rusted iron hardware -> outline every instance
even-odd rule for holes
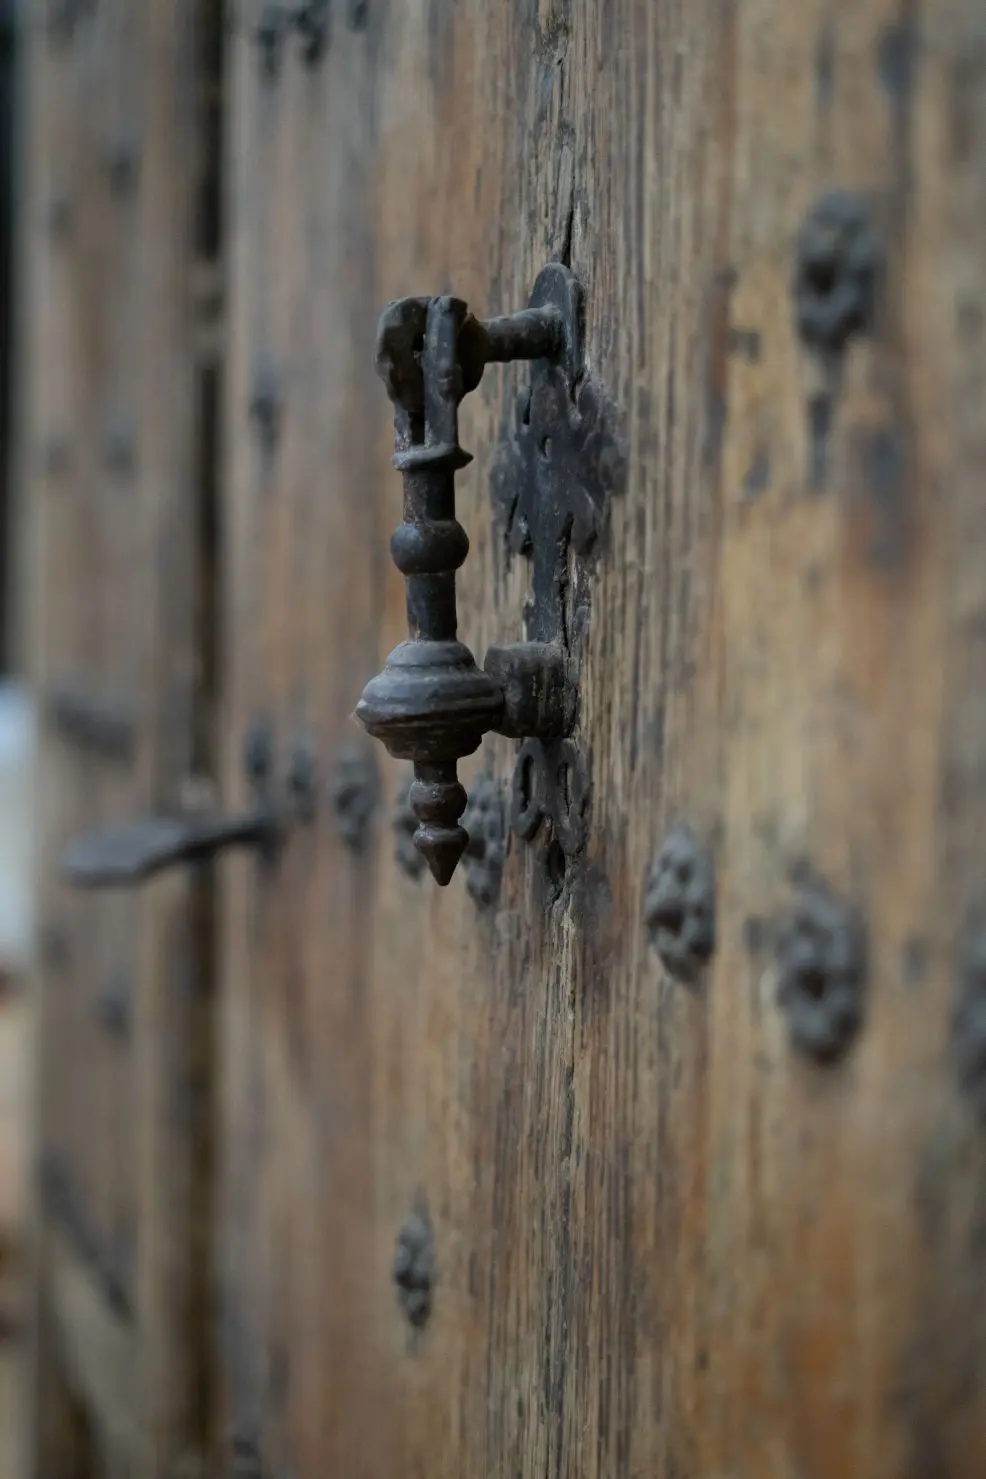
[[[711,958],[715,947],[715,875],[712,857],[687,824],[680,821],[672,827],[652,863],[648,874],[644,904],[644,920],[659,956],[669,974],[685,984],[694,984]]]
[[[395,756],[415,763],[410,800],[418,822],[414,840],[439,884],[447,885],[469,842],[460,820],[468,800],[457,776],[457,760],[475,751],[488,731],[543,745],[545,774],[576,768],[554,748],[570,735],[576,720],[577,688],[571,670],[556,578],[557,551],[543,560],[552,567],[544,595],[538,578],[528,616],[528,641],[490,648],[481,671],[468,648],[457,640],[455,573],[467,556],[469,539],[455,516],[455,474],[472,460],[458,442],[458,407],[463,397],[478,386],[488,363],[533,360],[531,400],[537,399],[547,423],[542,442],[572,421],[573,390],[582,372],[580,288],[567,267],[552,262],[539,273],[527,310],[483,323],[476,320],[461,300],[450,296],[409,298],[390,304],[380,319],[376,366],[395,408],[396,465],[404,478],[404,520],[391,540],[391,554],[405,579],[409,638],[390,654],[383,672],[366,686],[355,716]],[[559,475],[530,480],[527,493],[516,492],[531,525],[543,519],[567,531],[574,542],[593,539],[592,498],[575,511],[568,501],[565,473],[582,498],[585,484],[573,455]],[[566,829],[568,844],[582,843],[584,835],[578,825]],[[539,815],[561,816],[561,806],[546,813],[544,796],[538,795]],[[603,448],[589,447],[595,473]],[[552,448],[542,444],[538,455],[546,465]],[[522,750],[523,764],[530,769],[537,757]]]
[[[798,330],[805,344],[826,356],[840,355],[852,337],[868,329],[872,323],[883,252],[866,200],[850,191],[834,190],[819,196],[806,217],[796,243],[794,294]]]
[[[339,834],[344,844],[355,852],[360,851],[366,842],[379,796],[379,776],[375,755],[365,744],[357,748],[347,749],[339,756],[331,785],[331,803]]]
[[[506,852],[507,834],[505,822],[505,804],[500,784],[493,776],[484,774],[477,777],[469,794],[469,799],[462,821],[469,838],[463,861],[467,890],[478,907],[487,907],[495,903],[499,893]]]
[[[861,918],[850,904],[833,893],[824,882],[803,875],[794,908],[780,930],[777,947],[779,970],[778,1001],[787,1013],[791,1039],[799,1049],[821,1061],[832,1061],[844,1053],[860,1028],[863,1019],[866,964],[865,934]]]
[[[430,1316],[435,1269],[434,1232],[427,1212],[422,1206],[410,1214],[399,1232],[393,1266],[393,1276],[401,1306],[410,1325],[416,1329],[423,1327]]]
[[[249,734],[243,758],[252,793],[252,803],[243,813],[231,815],[212,813],[150,816],[89,832],[69,845],[61,855],[61,874],[75,886],[85,888],[134,887],[167,868],[208,861],[224,850],[239,847],[255,848],[265,858],[275,855],[290,820],[299,820],[293,793],[283,802],[275,796],[268,734],[259,728]],[[289,792],[293,791],[289,775]]]
[[[263,6],[255,30],[255,38],[267,73],[273,77],[278,68],[282,43],[292,29],[299,38],[302,59],[308,65],[314,65],[321,59],[327,47],[330,12],[329,0],[268,0]]]
[[[590,785],[588,769],[583,752],[568,738],[547,745],[540,740],[530,739],[522,743],[514,769],[511,793],[511,823],[514,831],[524,842],[530,842],[537,836],[546,821],[550,823],[553,838],[559,843],[566,857],[575,856],[584,846],[586,838],[586,822]]]

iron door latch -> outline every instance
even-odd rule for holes
[[[269,857],[276,853],[288,824],[290,808],[276,800],[271,779],[272,761],[269,736],[263,729],[248,736],[244,760],[252,794],[251,803],[242,813],[230,815],[215,812],[139,817],[127,822],[93,830],[70,843],[61,854],[60,869],[67,881],[80,888],[123,888],[136,886],[168,868],[208,861],[226,849],[250,847]]]
[[[470,840],[460,821],[468,800],[457,774],[458,760],[474,752],[489,731],[533,743],[549,754],[571,734],[576,720],[578,688],[564,636],[563,575],[556,570],[557,550],[591,544],[614,470],[613,444],[601,433],[585,441],[597,418],[581,415],[574,393],[583,379],[581,290],[571,271],[553,262],[540,271],[527,310],[485,322],[476,321],[462,300],[449,296],[406,298],[389,304],[379,322],[375,364],[395,408],[395,465],[404,477],[404,520],[391,538],[391,555],[405,580],[408,638],[389,655],[383,671],[366,685],[355,716],[396,757],[415,764],[409,799],[418,823],[413,840],[440,886],[448,884]],[[529,607],[528,641],[490,647],[480,670],[470,650],[457,639],[455,574],[466,558],[470,542],[455,513],[455,474],[473,460],[458,441],[458,407],[463,397],[478,386],[488,363],[533,361],[529,401],[539,414],[538,474],[521,487],[521,457],[512,483],[515,512],[523,503],[529,536],[517,549],[531,554],[531,526],[557,527],[546,592],[539,595],[538,552],[534,551],[535,595]],[[585,839],[580,817],[561,832],[577,848]],[[588,784],[576,788],[580,808],[587,802]],[[562,456],[553,473],[550,459],[553,442]],[[523,751],[525,773],[530,770],[530,755]]]

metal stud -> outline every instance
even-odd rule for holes
[[[670,975],[687,984],[693,984],[711,959],[715,946],[715,873],[711,854],[685,822],[678,822],[670,830],[649,869],[644,904],[644,919],[657,952]]]
[[[831,1061],[844,1054],[863,1022],[866,963],[865,933],[861,917],[848,902],[838,897],[822,880],[805,876],[799,882],[797,900],[778,934],[778,1002],[787,1014],[790,1036],[796,1047],[820,1061]]]

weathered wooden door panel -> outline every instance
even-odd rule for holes
[[[73,894],[58,877],[58,858],[66,841],[91,828],[180,804],[187,779],[210,764],[203,564],[203,492],[198,454],[205,437],[198,401],[196,262],[209,248],[199,217],[209,194],[204,137],[207,4],[91,5],[24,6],[21,36],[25,90],[23,385],[18,400],[22,491],[30,522],[34,607],[32,668],[41,708],[39,1054],[36,1138],[40,1216],[39,1315],[30,1472],[171,1474],[201,1451],[207,1427],[202,1304],[206,1273],[203,1145],[208,1132],[209,1006],[202,984],[205,892],[193,879],[168,880],[145,895]]]

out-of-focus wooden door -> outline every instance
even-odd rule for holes
[[[211,1032],[209,880],[173,876],[141,894],[73,893],[58,874],[64,844],[92,828],[181,805],[191,779],[212,769],[211,563],[215,510],[209,426],[216,426],[216,346],[204,329],[202,292],[217,273],[218,174],[219,7],[200,0],[33,1],[19,8],[24,150],[17,205],[21,227],[18,383],[15,400],[20,500],[28,530],[31,666],[40,715],[38,967],[36,977],[38,1080],[34,1150],[38,1210],[37,1329],[27,1471],[42,1479],[92,1479],[99,1474],[174,1477],[201,1473],[208,1427],[207,1316]]]

